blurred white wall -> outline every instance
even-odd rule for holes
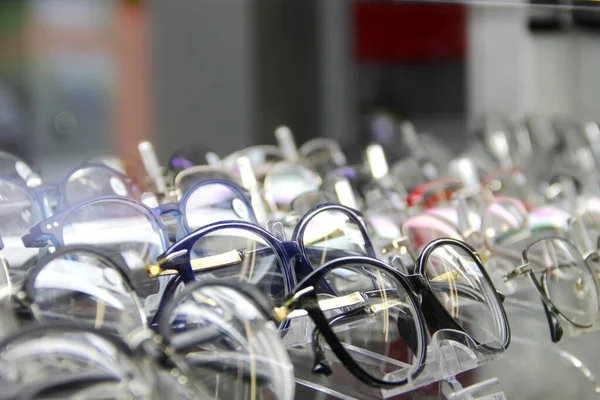
[[[469,12],[468,104],[470,121],[485,110],[499,110],[512,117],[518,117],[531,112],[542,115],[559,114],[581,119],[600,120],[600,104],[597,100],[600,89],[600,77],[597,72],[600,61],[600,35],[596,32],[572,30],[531,34],[527,26],[528,9],[521,5],[488,5],[471,5]]]

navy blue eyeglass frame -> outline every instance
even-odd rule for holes
[[[255,224],[257,221],[248,193],[236,183],[225,180],[214,179],[200,182],[187,192],[178,203],[165,203],[156,208],[151,208],[136,200],[125,197],[115,196],[105,196],[82,202],[73,207],[58,213],[44,220],[30,229],[30,232],[21,238],[26,247],[45,247],[50,243],[56,247],[64,246],[63,228],[70,215],[82,208],[101,203],[110,202],[122,203],[138,210],[141,214],[145,215],[158,230],[161,236],[163,249],[167,249],[170,243],[167,228],[160,219],[161,216],[170,213],[175,214],[181,227],[183,227],[185,234],[189,234],[190,230],[185,214],[187,202],[197,189],[212,184],[220,184],[226,186],[234,192],[247,208],[249,212],[248,218]]]
[[[283,273],[285,295],[289,294],[296,284],[312,272],[315,268],[310,262],[308,255],[309,250],[304,244],[303,235],[307,226],[315,216],[322,212],[329,211],[337,211],[344,214],[359,227],[362,236],[367,257],[376,258],[374,249],[363,221],[361,212],[339,204],[331,203],[326,203],[314,207],[302,217],[293,232],[291,240],[283,241],[256,224],[240,221],[222,221],[210,224],[197,230],[180,240],[156,258],[161,269],[165,270],[169,269],[176,270],[179,274],[169,282],[164,292],[156,313],[150,325],[154,326],[159,319],[166,303],[173,295],[180,283],[188,283],[196,280],[191,264],[190,253],[194,245],[199,239],[216,231],[226,229],[240,229],[249,231],[260,237],[274,249]],[[292,260],[296,261],[292,268]],[[341,254],[340,258],[348,255]]]
[[[52,197],[58,199],[57,210],[64,210],[79,203],[69,204],[66,196],[67,186],[71,177],[81,170],[92,168],[101,170],[119,179],[124,185],[128,194],[122,197],[133,197],[135,192],[133,183],[129,178],[115,170],[103,165],[95,164],[83,164],[73,170],[59,183],[43,183],[39,186],[31,188],[24,181],[6,176],[0,176],[0,180],[7,181],[23,189],[27,194],[31,203],[35,205],[40,211],[43,218],[47,218],[51,216],[53,211],[45,200]]]

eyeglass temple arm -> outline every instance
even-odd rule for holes
[[[244,363],[240,364],[237,360],[233,363],[227,360],[208,360],[196,357],[185,357],[185,361],[189,366],[208,368],[217,372],[229,374],[237,376],[241,371],[241,375],[244,380],[251,380],[254,373],[258,383],[262,384],[266,384],[271,381],[270,377],[264,372],[256,370],[252,371],[250,367]],[[207,326],[201,328],[195,329],[182,333],[176,335],[171,338],[169,343],[177,353],[181,353],[196,347],[209,343],[215,342],[223,335],[217,326]]]
[[[247,382],[255,379],[258,385],[265,385],[273,382],[267,371],[259,371],[258,368],[253,367],[246,362],[241,362],[238,360],[208,360],[200,358],[189,357],[185,357],[185,362],[191,367],[197,367],[209,369],[218,373],[222,373],[236,377],[238,377]]]
[[[199,272],[222,268],[242,263],[245,257],[257,257],[274,255],[274,250],[270,247],[266,246],[259,249],[247,251],[233,250],[219,254],[210,256],[195,258],[190,260],[191,267],[193,272]],[[332,258],[341,258],[349,255],[349,253],[343,250],[314,247],[305,247],[305,251],[308,256],[314,255],[320,257],[325,250]],[[171,275],[175,275],[179,273],[176,269],[163,269],[161,264],[165,264],[168,260],[155,264],[146,266],[147,273],[152,277]]]
[[[505,282],[509,281],[513,279],[527,274],[531,274],[535,275],[535,274],[548,272],[549,270],[553,270],[570,267],[576,264],[574,263],[565,263],[550,267],[546,268],[537,268],[539,269],[527,268],[532,264],[528,263],[524,263],[503,277]]]

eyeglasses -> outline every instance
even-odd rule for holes
[[[525,175],[518,168],[499,168],[490,172],[482,181],[482,185],[485,190],[489,190],[495,196],[511,197],[519,199],[529,208],[533,208],[542,203],[541,197],[537,194]]]
[[[527,274],[531,279],[541,298],[548,321],[552,342],[559,342],[563,335],[563,330],[559,317],[578,328],[588,328],[594,325],[598,311],[598,291],[596,281],[591,270],[572,243],[564,239],[556,238],[545,238],[534,242],[528,245],[523,252],[521,265],[504,277],[508,281]]]
[[[307,160],[314,169],[324,178],[328,173],[346,165],[347,159],[338,142],[329,138],[316,138],[306,142],[299,147],[299,152],[303,158]]]
[[[294,380],[293,367],[285,347],[273,322],[272,309],[267,300],[255,287],[241,282],[224,279],[214,280],[207,279],[186,285],[185,289],[169,302],[158,324],[158,328],[165,342],[172,350],[182,357],[182,361],[193,374],[188,377],[196,379],[215,391],[218,384],[221,397],[226,398],[234,397],[233,392],[247,393],[245,398],[267,398],[290,399],[294,397]],[[214,372],[220,373],[216,382]]]
[[[20,181],[0,176],[0,233],[7,243],[8,248],[19,248],[23,245],[18,238],[24,235],[30,229],[45,218],[50,217],[56,209],[63,209],[90,199],[105,195],[135,197],[136,189],[128,178],[107,167],[98,165],[85,165],[80,167],[67,176],[60,185],[46,184],[39,182],[39,186],[31,187]],[[11,265],[21,265],[24,261],[10,253]]]
[[[5,176],[25,182],[36,182],[40,181],[39,176],[35,173],[30,165],[22,159],[10,153],[0,150],[0,175]]]
[[[432,208],[442,202],[449,202],[455,192],[460,191],[463,187],[462,183],[451,178],[444,178],[431,181],[422,184],[418,186],[410,192],[406,200],[408,206],[416,206],[421,205],[425,208]]]
[[[36,200],[46,215],[52,214],[55,209],[64,209],[91,198],[112,195],[135,198],[139,197],[139,191],[136,185],[129,178],[117,171],[104,165],[84,164],[72,171],[58,184],[42,183],[41,178],[34,182],[29,179],[26,186],[18,180],[12,182],[23,190],[28,191],[32,194],[31,198]],[[4,201],[11,202],[10,197]]]
[[[451,218],[431,212],[421,213],[408,218],[404,222],[401,227],[401,235],[398,235],[379,249],[382,256],[399,255],[401,256],[410,255],[414,261],[425,247],[434,240],[442,238],[449,238],[457,240],[465,240],[457,225],[451,222]]]
[[[373,248],[359,214],[353,210],[337,204],[324,204],[314,208],[303,217],[297,225],[290,241],[283,240],[282,236],[277,237],[257,225],[244,222],[225,221],[211,224],[199,229],[178,242],[157,258],[157,263],[146,267],[150,276],[159,277],[179,274],[185,283],[195,280],[196,274],[205,277],[233,278],[253,284],[276,305],[281,303],[294,284],[316,268],[335,258],[352,255],[363,255],[374,256]],[[168,298],[168,294],[165,290],[164,299]]]
[[[450,339],[465,343],[470,341],[490,351],[501,351],[509,345],[510,332],[501,301],[475,252],[467,244],[449,239],[441,239],[431,243],[418,259],[413,275],[405,276],[390,266],[378,260],[367,258],[343,258],[335,260],[314,271],[298,284],[282,307],[275,309],[281,320],[291,319],[308,314],[315,325],[312,335],[312,346],[315,357],[314,372],[330,374],[331,370],[325,357],[325,352],[320,342],[322,337],[337,357],[358,379],[372,386],[383,387],[401,385],[416,377],[423,370],[426,354],[426,332],[424,320],[431,332],[446,331]]]
[[[143,204],[132,199],[113,197],[106,197],[85,202],[53,216],[30,229],[30,233],[23,236],[23,243],[28,247],[43,247],[49,244],[58,247],[74,243],[108,246],[116,252],[122,253],[129,267],[140,272],[144,266],[155,261],[157,256],[169,246],[169,239],[181,236],[201,226],[217,220],[223,219],[256,221],[251,205],[242,188],[229,181],[207,181],[199,184],[185,195],[179,203],[166,203],[152,209]],[[177,219],[175,229],[181,231],[170,235],[168,228],[159,217],[167,214],[175,215]]]
[[[83,163],[86,165],[102,165],[110,168],[124,175],[128,175],[133,178],[139,178],[139,175],[136,170],[135,165],[135,160],[129,156],[121,154],[109,153],[102,153],[89,158]],[[127,174],[132,172],[133,169],[133,175],[131,176]]]
[[[234,152],[221,160],[220,165],[226,170],[234,173],[239,176],[239,172],[237,162],[239,158],[244,157],[248,158],[258,180],[262,182],[266,174],[274,164],[284,160],[284,157],[279,147],[270,145],[258,145]]]
[[[126,242],[131,241],[168,246],[168,231],[159,219],[162,214],[173,213],[178,217],[181,226],[186,233],[211,222],[226,219],[235,219],[255,221],[255,216],[245,191],[233,182],[214,180],[199,183],[183,197],[179,203],[166,203],[154,208],[150,208],[143,204],[132,199],[113,197],[105,197],[88,201],[50,217],[32,228],[30,233],[22,239],[28,247],[43,246],[50,241],[55,247],[72,243],[91,243],[96,244]]]
[[[171,369],[172,374],[165,371],[145,355],[139,356],[125,341],[98,330],[92,330],[67,324],[51,324],[53,325],[33,326],[0,341],[0,381],[3,387],[2,398],[35,398],[53,396],[63,397],[68,394],[88,398],[98,396],[116,398],[123,396],[127,398],[160,399],[175,395],[179,398],[188,399],[212,397],[201,386],[198,382],[191,382],[176,368]]]
[[[568,222],[571,216],[562,210],[551,206],[541,207],[528,212],[522,202],[516,199],[504,197],[499,197],[487,207],[482,217],[481,229],[483,242],[492,254],[518,261],[521,259],[521,251],[530,243],[544,237],[564,237],[568,235]]]
[[[207,165],[197,165],[182,170],[175,176],[173,184],[177,193],[177,197],[181,198],[182,195],[186,193],[198,183],[204,181],[217,179],[220,180],[229,180],[233,182],[237,182],[237,179],[233,175],[222,169]]]
[[[304,193],[317,191],[321,188],[322,181],[319,175],[311,169],[307,167],[297,163],[282,161],[271,166],[264,179],[263,189],[264,197],[272,212],[277,217],[291,210],[291,205],[293,200]]]
[[[22,285],[22,289],[17,297],[18,302],[26,306],[36,320],[43,323],[66,321],[85,326],[105,330],[111,333],[125,336],[135,329],[142,328],[146,325],[146,318],[143,314],[124,260],[117,254],[111,254],[107,250],[81,245],[72,245],[61,248],[39,261],[38,265],[29,270]]]

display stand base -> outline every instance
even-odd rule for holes
[[[449,337],[458,338],[464,334],[454,331],[440,331],[435,334],[428,347],[427,362],[422,372],[416,377],[404,385],[386,389],[372,387],[361,382],[340,363],[330,349],[326,349],[326,357],[331,366],[332,376],[324,376],[313,373],[312,368],[314,361],[312,350],[309,344],[288,349],[292,361],[295,367],[295,374],[297,383],[332,396],[342,399],[388,399],[429,385],[442,380],[453,379],[458,374],[492,362],[504,356],[504,352],[489,350],[487,346],[477,346],[464,337],[460,341],[448,339]],[[374,364],[378,361],[378,355],[371,355]],[[366,352],[361,352],[360,356],[364,358],[369,356]]]
[[[440,400],[506,400],[506,396],[500,386],[498,378],[494,377],[471,385],[465,388],[454,378],[441,382],[440,389]]]

